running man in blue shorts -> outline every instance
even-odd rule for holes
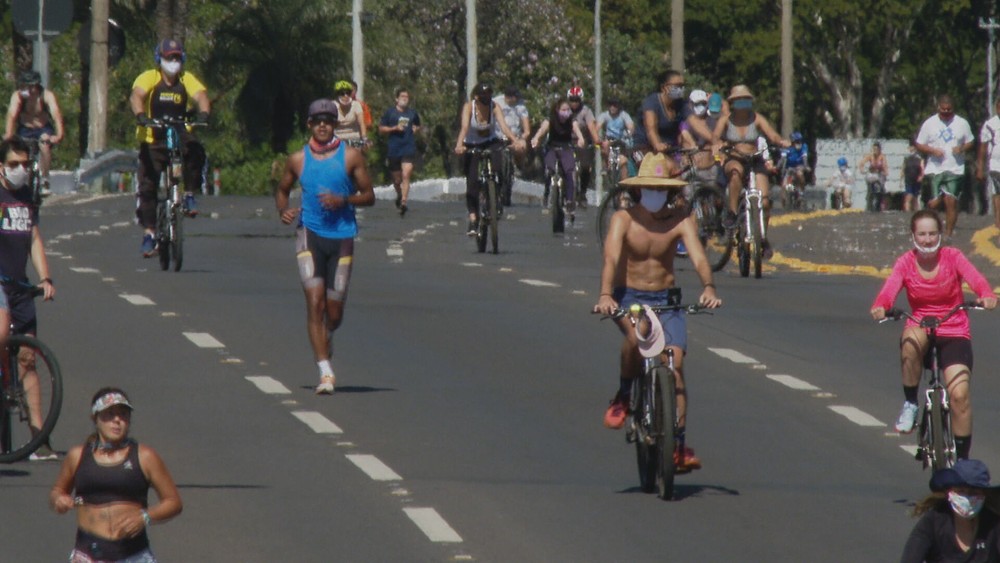
[[[284,173],[275,193],[275,202],[281,221],[289,225],[298,218],[296,255],[307,306],[307,327],[316,362],[320,372],[320,382],[316,389],[316,394],[333,394],[335,377],[330,361],[332,353],[332,333],[340,326],[352,268],[354,239],[358,230],[354,207],[374,205],[375,199],[372,184],[363,154],[359,150],[341,143],[334,135],[338,115],[337,104],[330,99],[318,99],[309,106],[307,123],[312,135],[307,145],[288,157]],[[301,208],[289,207],[289,195],[296,180],[302,188]]]
[[[674,206],[674,200],[687,183],[669,177],[672,165],[663,154],[651,153],[643,159],[637,176],[623,180],[621,184],[640,189],[639,205],[617,211],[612,217],[605,242],[600,295],[593,311],[610,316],[618,307],[627,307],[634,303],[660,305],[679,301],[679,288],[675,288],[674,261],[678,242],[683,241],[687,248],[689,258],[703,286],[698,302],[710,308],[719,307],[723,302],[717,297],[711,269],[698,236],[696,223],[682,202]],[[689,471],[702,465],[692,450],[685,445],[687,398],[683,374],[683,360],[686,349],[686,328],[684,314],[679,312],[665,312],[661,316],[667,348],[673,349],[677,378],[678,449],[674,456],[680,469]],[[642,367],[636,334],[629,320],[624,318],[617,321],[624,336],[621,351],[620,386],[605,415],[605,426],[614,429],[622,428],[626,417],[633,377]]]

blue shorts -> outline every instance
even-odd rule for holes
[[[55,130],[51,124],[47,124],[39,128],[30,128],[23,125],[18,125],[17,135],[23,139],[40,139],[42,134],[47,134],[50,136],[55,136]]]
[[[642,291],[624,287],[618,287],[613,291],[612,298],[619,303],[619,307],[627,308],[634,304],[654,306],[680,303],[680,288],[672,288],[656,291]],[[687,339],[685,314],[681,311],[665,311],[658,314],[663,328],[666,345],[679,348],[686,353]]]
[[[919,197],[921,190],[921,182],[910,182],[906,181],[905,184],[905,191],[906,193],[915,197]]]

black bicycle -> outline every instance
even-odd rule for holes
[[[32,196],[32,202],[36,207],[40,207],[44,197],[49,196],[49,190],[47,184],[47,179],[42,176],[39,159],[40,157],[40,149],[42,145],[52,146],[52,142],[46,139],[27,138],[23,139],[29,147],[29,158],[30,162],[29,177],[29,185]]]
[[[476,230],[476,241],[478,252],[482,253],[486,252],[488,239],[491,245],[493,254],[498,254],[498,228],[501,215],[501,206],[499,189],[500,183],[498,171],[494,170],[491,156],[495,150],[501,150],[496,147],[482,147],[470,146],[466,148],[466,154],[478,156],[478,165],[477,176],[479,184],[478,223]]]
[[[184,218],[186,214],[184,206],[184,192],[181,186],[184,168],[180,128],[201,125],[186,118],[164,117],[150,120],[149,127],[164,130],[169,157],[167,165],[162,174],[157,196],[156,249],[162,270],[168,270],[173,260],[173,271],[181,271],[184,255]]]
[[[565,187],[565,181],[561,168],[561,156],[566,150],[573,154],[574,162],[574,168],[572,172],[577,190],[581,190],[580,181],[580,172],[579,163],[576,159],[574,147],[554,145],[548,149],[556,152],[557,157],[555,165],[546,169],[544,195],[543,199],[546,203],[552,222],[552,230],[554,234],[565,233],[567,218],[570,224],[575,223],[575,201],[566,198]]]
[[[0,463],[12,463],[27,458],[41,446],[47,443],[60,415],[63,393],[61,370],[53,352],[36,337],[28,335],[10,335],[0,353]],[[4,286],[11,289],[8,295],[10,300],[32,299],[43,294],[43,289],[25,282],[18,282],[5,278],[0,278]]]
[[[931,467],[934,471],[954,465],[956,458],[956,449],[951,422],[948,392],[943,382],[943,370],[940,365],[940,353],[936,341],[937,329],[959,310],[984,309],[974,301],[970,301],[956,306],[942,317],[925,316],[919,320],[906,311],[898,309],[887,310],[884,318],[880,323],[892,320],[910,319],[928,332],[928,352],[924,362],[927,379],[924,402],[918,424],[918,446],[915,458],[922,463],[924,468]]]
[[[678,427],[674,350],[666,348],[666,364],[662,360],[663,352],[651,358],[644,357],[641,373],[633,377],[626,426],[626,441],[635,443],[641,490],[648,493],[656,492],[660,499],[669,500],[673,498],[675,476],[677,472],[675,453],[678,449],[677,431]],[[705,307],[698,305],[683,305],[678,302],[649,307],[654,314],[669,311],[681,311],[691,314],[704,313]],[[619,308],[608,318],[618,319],[627,317],[632,326],[637,327],[644,310],[642,306],[635,304],[627,309]]]

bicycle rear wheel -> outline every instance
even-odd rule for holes
[[[677,448],[676,436],[677,416],[676,391],[674,375],[666,366],[657,366],[654,370],[655,387],[653,418],[654,434],[656,438],[654,447],[657,469],[655,475],[656,488],[658,496],[664,500],[672,500],[674,491],[674,479],[676,472],[674,453]]]
[[[721,193],[713,188],[709,187],[702,187],[695,192],[692,204],[692,210],[695,216],[698,228],[698,234],[704,248],[707,259],[713,271],[720,271],[729,260],[732,251],[733,241],[722,224],[722,214],[725,208],[725,203]]]
[[[2,395],[0,401],[0,463],[13,463],[27,457],[47,441],[57,422],[61,409],[63,391],[61,373],[57,360],[51,350],[36,338],[25,335],[13,335],[8,340],[8,357],[4,359]]]
[[[487,182],[487,201],[488,207],[487,212],[488,221],[490,228],[490,241],[493,254],[498,254],[498,233],[499,217],[497,183],[492,179]]]
[[[176,273],[180,271],[183,263],[183,224],[184,214],[175,208],[174,209],[171,220],[171,231],[170,244],[172,252],[173,265],[173,269]]]

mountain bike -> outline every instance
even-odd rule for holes
[[[467,146],[466,154],[478,156],[478,165],[477,176],[479,184],[478,223],[475,237],[478,251],[483,254],[487,248],[487,237],[491,243],[493,255],[498,253],[498,226],[501,215],[501,206],[499,190],[500,182],[498,172],[493,169],[491,156],[498,147],[485,147]]]
[[[61,371],[54,353],[35,336],[11,334],[0,352],[0,463],[12,463],[27,458],[41,446],[46,443],[58,420],[61,410],[63,392]],[[43,289],[25,282],[17,282],[5,277],[0,277],[4,286],[13,289],[9,294],[10,300],[31,299],[43,294]]]
[[[192,122],[186,118],[164,117],[150,120],[149,127],[165,131],[166,146],[169,154],[167,165],[161,176],[160,184],[157,191],[156,248],[161,269],[165,271],[170,268],[172,258],[174,272],[180,271],[183,263],[184,253],[184,192],[180,185],[183,181],[183,170],[184,166],[181,139],[179,128],[200,124]]]
[[[885,181],[879,173],[870,173],[866,175],[867,196],[866,201],[866,210],[869,212],[881,212],[883,208],[883,202],[885,194]]]
[[[940,353],[936,341],[938,328],[959,310],[980,309],[984,308],[971,301],[956,306],[942,317],[925,316],[921,319],[914,318],[909,312],[898,309],[889,309],[880,323],[892,320],[910,319],[928,332],[928,352],[924,363],[927,380],[922,411],[919,416],[918,431],[918,446],[915,459],[922,462],[923,468],[931,467],[934,471],[954,465],[956,458],[956,449],[951,423],[948,391],[943,382],[943,369],[940,365]]]
[[[501,201],[504,206],[512,206],[512,191],[514,180],[514,174],[515,166],[513,153],[508,143],[503,147],[502,160],[502,164],[500,172],[501,196]]]
[[[747,278],[752,270],[755,278],[761,278],[763,254],[763,242],[766,238],[766,226],[763,207],[763,192],[758,189],[754,165],[771,150],[766,146],[751,154],[743,153],[729,146],[723,147],[722,152],[741,161],[744,167],[740,205],[737,215],[737,226],[733,243],[736,247],[740,275]]]
[[[47,139],[25,138],[24,140],[29,148],[29,158],[30,162],[29,177],[29,186],[31,191],[32,197],[31,201],[36,207],[40,207],[44,197],[49,196],[47,183],[47,179],[42,177],[39,160],[40,156],[40,146],[45,145],[52,146],[52,142]]]
[[[664,352],[651,358],[643,358],[642,372],[633,377],[626,426],[626,441],[635,443],[641,490],[648,493],[656,492],[662,500],[672,500],[674,491],[674,483],[677,467],[674,455],[678,448],[677,432],[678,426],[674,351],[668,347]],[[679,303],[680,295],[679,290],[670,299],[676,298],[677,302],[650,306],[655,322],[660,323],[657,314],[668,311],[682,311],[692,315],[704,312],[704,307],[697,305],[683,305]],[[644,308],[636,303],[627,309],[619,308],[608,318],[617,319],[626,317],[639,334],[639,321],[643,314]],[[665,352],[666,363],[662,359]]]
[[[567,218],[572,225],[575,221],[575,202],[566,198],[565,189],[565,182],[561,168],[561,155],[568,150],[574,157],[574,167],[573,172],[574,184],[579,191],[580,168],[572,146],[552,146],[549,150],[555,151],[557,156],[554,167],[546,169],[546,175],[544,200],[547,204],[552,221],[552,230],[554,234],[565,232]]]

